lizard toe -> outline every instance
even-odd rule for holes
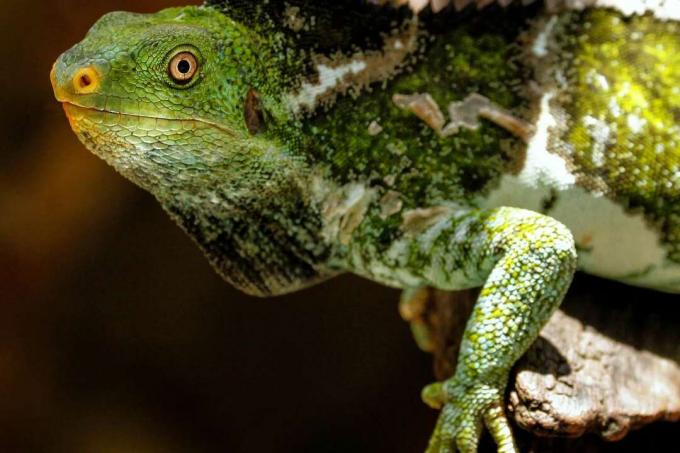
[[[426,387],[423,391],[423,398],[430,407],[442,407],[434,432],[431,437],[426,453],[445,453],[457,451],[464,453],[473,453],[477,451],[478,444],[484,425],[486,425],[497,444],[499,453],[516,453],[517,451],[509,424],[503,411],[503,390],[502,386],[487,384],[477,384],[470,386],[460,386],[453,378],[442,383],[436,383]]]

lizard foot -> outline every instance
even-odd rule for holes
[[[429,289],[425,287],[404,290],[400,299],[399,310],[401,317],[410,324],[411,331],[415,341],[418,346],[422,351],[433,353],[436,347],[432,333],[425,319],[425,314],[430,303],[430,293]]]
[[[464,453],[476,453],[479,439],[484,425],[488,428],[493,438],[497,444],[499,453],[518,453],[509,424],[503,410],[503,386],[480,383],[461,385],[455,377],[446,381],[429,385],[423,389],[422,397],[426,404],[434,408],[441,408],[441,412],[427,449],[426,453],[453,453],[457,450]]]

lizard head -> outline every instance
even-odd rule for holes
[[[266,295],[284,292],[316,277],[315,256],[284,234],[293,228],[287,221],[314,225],[302,200],[308,174],[306,162],[294,148],[299,123],[286,100],[283,72],[297,61],[284,51],[282,34],[268,34],[230,18],[218,9],[207,7],[170,8],[154,14],[111,13],[101,18],[82,41],[59,57],[50,74],[56,97],[63,105],[73,130],[87,147],[129,179],[156,196],[166,210],[201,247],[219,272],[230,282],[249,294]],[[303,236],[308,230],[297,227]]]
[[[99,20],[90,30],[83,41],[61,55],[53,67],[51,78],[56,98],[62,103],[73,130],[89,149],[112,165],[125,176],[163,200],[169,197],[205,195],[205,188],[221,188],[232,195],[255,189],[262,191],[287,164],[286,152],[274,142],[274,125],[285,122],[287,115],[277,95],[275,65],[262,36],[211,8],[187,7],[167,9],[154,14],[110,13]]]

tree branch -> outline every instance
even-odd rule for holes
[[[517,425],[537,435],[578,437],[590,431],[607,440],[620,440],[631,430],[659,420],[680,421],[680,317],[675,307],[677,296],[653,292],[579,275],[562,307],[545,327],[539,338],[514,368],[508,388],[507,410]],[[429,301],[421,319],[429,330],[436,378],[442,379],[453,374],[461,335],[477,295],[475,290],[454,293],[430,290]]]

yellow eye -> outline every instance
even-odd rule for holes
[[[185,84],[190,82],[198,71],[198,61],[195,55],[189,52],[181,52],[172,58],[169,65],[169,73],[174,81],[180,84]]]

